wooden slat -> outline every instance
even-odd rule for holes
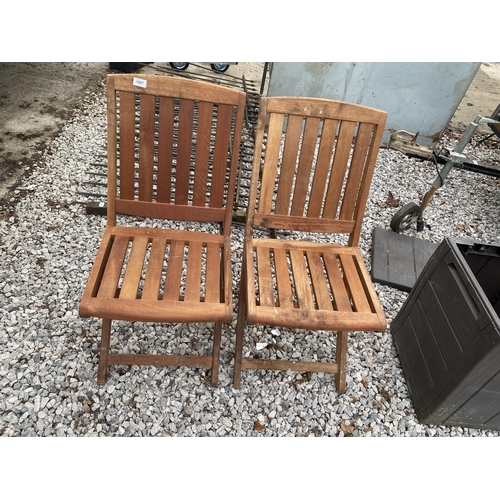
[[[283,326],[289,328],[298,328],[336,331],[334,330],[351,331],[384,331],[387,326],[380,321],[379,315],[373,313],[369,313],[341,311],[330,311],[310,309],[284,309],[273,307],[256,306],[252,312],[248,311],[248,324],[261,324],[277,326]]]
[[[250,368],[254,369],[275,370],[280,370],[284,371],[289,370],[303,372],[309,372],[336,373],[338,372],[338,367],[337,363],[313,362],[302,361],[284,360],[258,359],[250,358],[244,358],[242,361],[242,368],[246,369]]]
[[[335,218],[337,214],[342,186],[351,149],[351,145],[355,126],[354,122],[342,122],[340,128],[339,136],[336,144],[336,148],[327,193],[324,206],[323,215],[324,218]]]
[[[289,251],[292,268],[294,285],[299,307],[306,309],[314,309],[314,305],[310,287],[309,278],[304,258],[304,252],[301,250],[291,250]]]
[[[318,309],[327,310],[333,310],[332,303],[326,281],[326,277],[324,272],[320,254],[316,252],[307,252],[306,255],[310,272]]]
[[[160,238],[170,240],[178,240],[187,244],[190,241],[200,241],[207,244],[209,242],[221,244],[224,242],[224,236],[217,234],[169,229],[146,227],[119,227],[110,228],[111,235],[122,236],[129,238],[140,236],[146,236],[149,238]]]
[[[189,242],[186,279],[185,288],[185,301],[196,302],[200,302],[201,290],[201,278],[202,256],[202,244],[198,241]]]
[[[268,112],[275,113],[285,113],[295,114],[303,116],[314,116],[321,117],[334,116],[340,120],[355,121],[360,121],[377,124],[386,113],[383,111],[365,106],[341,101],[313,98],[289,96],[268,98]]]
[[[212,243],[207,244],[206,261],[205,293],[205,302],[221,303],[221,285],[220,281],[221,261],[221,250],[220,245]]]
[[[120,298],[129,299],[136,298],[141,277],[144,265],[145,254],[146,254],[148,243],[148,238],[144,237],[137,237],[132,242],[132,246],[128,262],[126,268],[123,281],[120,292]]]
[[[288,268],[287,256],[286,251],[282,248],[273,248],[275,266],[275,270],[278,293],[279,305],[282,308],[294,308],[293,296]]]
[[[327,179],[332,159],[334,141],[335,141],[338,124],[338,120],[324,120],[317,160],[311,191],[307,215],[309,217],[319,218],[321,214],[322,204],[325,197]]]
[[[90,316],[131,321],[161,322],[178,323],[187,322],[191,323],[200,322],[208,323],[217,321],[232,322],[232,307],[225,304],[188,302],[176,300],[158,300],[148,301],[133,299],[109,299],[103,300],[96,298],[91,298],[88,305]]]
[[[254,225],[270,228],[312,232],[349,233],[354,229],[355,225],[354,221],[341,221],[337,219],[317,219],[306,217],[282,215],[270,214],[255,214],[254,219]]]
[[[191,205],[181,206],[165,203],[155,203],[144,202],[137,200],[126,200],[116,199],[116,209],[117,213],[147,217],[170,219],[195,221],[204,222],[223,222],[226,214],[225,208],[199,207],[195,207]]]
[[[190,99],[211,102],[216,102],[235,105],[239,103],[240,96],[244,93],[239,90],[215,84],[186,79],[186,78],[162,75],[140,74],[111,74],[107,76],[107,84],[119,90],[141,94],[168,95],[173,95],[178,96],[184,99]],[[145,80],[147,84],[145,89],[134,85],[134,77]]]
[[[291,216],[303,216],[305,211],[306,199],[309,188],[309,184],[317,141],[319,129],[320,119],[311,117],[306,120],[299,162],[294,189],[292,204],[290,212]]]
[[[353,256],[343,255],[339,255],[340,260],[344,273],[344,281],[349,292],[353,300],[354,308],[357,312],[372,312],[371,308],[367,300],[363,285],[353,260]]]
[[[265,306],[274,306],[275,303],[274,298],[274,288],[273,284],[269,249],[260,247],[257,247],[256,252],[257,268],[257,272],[259,291],[259,304]]]
[[[108,357],[108,364],[113,365],[129,365],[152,366],[186,366],[209,367],[212,365],[212,360],[211,356],[177,355],[163,355],[141,354],[118,354],[110,353]]]
[[[166,239],[155,237],[152,242],[143,290],[142,297],[143,300],[157,300],[159,297],[163,267],[165,255]]]
[[[292,197],[292,189],[298,153],[300,139],[303,126],[303,116],[288,116],[287,128],[280,173],[278,182],[275,213],[280,214],[288,214],[290,201]],[[278,141],[281,141],[281,133]]]
[[[224,105],[219,105],[217,115],[217,123],[212,174],[212,182],[210,192],[210,207],[223,207],[224,183],[226,177],[228,153],[231,131],[232,106]]]
[[[181,278],[184,257],[184,243],[175,240],[170,243],[170,249],[168,258],[163,300],[173,300],[179,301]]]
[[[109,256],[105,264],[105,270],[102,278],[101,285],[97,294],[97,298],[112,298],[115,296],[117,288],[129,242],[129,237],[115,237],[113,243]]]
[[[370,144],[373,129],[372,125],[361,123],[358,128],[354,151],[351,162],[346,186],[342,201],[342,205],[339,218],[347,220],[353,219],[354,211],[358,196],[360,186],[360,182],[365,168],[367,154]]]
[[[352,311],[350,300],[339,268],[337,259],[334,254],[324,253],[323,256],[325,266],[330,284],[330,288],[334,299],[336,310],[343,312],[348,311],[348,312]]]
[[[120,134],[119,144],[120,152],[120,198],[125,199],[134,199],[135,152],[135,95],[131,93],[120,92],[120,120],[119,124]]]
[[[164,203],[170,203],[171,199],[171,180],[173,149],[173,135],[174,113],[174,98],[161,96],[160,100],[159,125],[158,138],[158,162],[157,185],[157,190],[156,201]]]
[[[152,201],[153,185],[154,140],[155,118],[155,96],[151,95],[142,95],[140,98],[140,121],[139,144],[139,199],[143,201]]]
[[[251,240],[254,246],[260,246],[274,248],[282,248],[288,250],[294,250],[306,251],[310,250],[319,252],[340,253],[345,253],[351,255],[356,255],[356,249],[354,248],[331,244],[304,240],[296,240],[273,238],[256,238]]]
[[[284,115],[271,115],[269,120],[268,133],[268,137],[262,173],[262,179],[260,193],[258,203],[258,212],[269,213],[271,209],[277,165],[280,151],[281,137],[283,130],[283,125]],[[256,164],[254,161],[254,169]],[[256,161],[258,165],[257,157]]]
[[[210,149],[212,126],[213,103],[209,103],[201,102],[199,106],[198,126],[197,131],[194,182],[194,188],[193,205],[198,206],[205,206],[206,202],[207,189],[208,171],[210,156]]]
[[[194,102],[182,99],[181,98],[179,108],[179,121],[178,138],[177,157],[175,191],[175,204],[186,205],[188,202],[188,195],[190,172],[193,123],[194,107]]]

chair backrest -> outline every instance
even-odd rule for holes
[[[349,245],[357,246],[368,193],[386,119],[386,112],[359,105],[323,99],[292,97],[272,97],[262,99],[257,133],[247,221],[247,229],[252,226],[311,232],[349,233]]]
[[[108,224],[116,226],[116,213],[145,217],[206,222],[224,222],[224,232],[229,231],[231,219],[246,95],[241,91],[209,83],[168,76],[117,74],[107,76],[108,127]]]

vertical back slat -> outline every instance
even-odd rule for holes
[[[158,161],[157,184],[157,193],[156,202],[170,203],[172,190],[171,183],[172,162],[173,154],[173,136],[174,114],[174,99],[170,97],[161,96],[160,101],[159,121],[158,130]]]
[[[289,115],[288,117],[283,154],[281,165],[280,174],[278,181],[275,212],[277,214],[288,214],[290,201],[292,196],[292,188],[300,142],[303,125],[303,117],[299,116]]]
[[[198,206],[204,206],[206,203],[208,174],[210,157],[210,149],[212,126],[213,103],[200,102],[199,109],[197,134],[196,145],[194,188],[193,205]]]
[[[139,200],[144,201],[152,201],[153,187],[154,140],[155,118],[155,95],[141,95],[140,100],[140,114],[139,145]]]
[[[355,128],[355,123],[343,121],[341,124],[338,140],[337,139],[332,169],[329,182],[324,208],[322,216],[325,218],[336,218],[344,178],[351,150],[351,146]]]
[[[262,174],[261,190],[258,202],[258,212],[269,213],[271,209],[274,190],[274,186],[280,150],[280,145],[283,128],[284,115],[278,114],[271,114],[268,129],[268,137]]]
[[[120,156],[120,198],[130,200],[134,199],[135,154],[135,95],[130,92],[120,92],[120,120],[119,124],[120,136],[119,140]]]
[[[311,191],[307,216],[319,218],[321,214],[322,204],[325,197],[326,185],[331,164],[334,144],[338,126],[338,120],[324,120],[323,127],[314,176]]]
[[[194,108],[194,101],[180,99],[179,112],[178,144],[177,151],[176,179],[175,196],[175,204],[186,205],[188,202],[188,196],[191,160],[191,154]]]
[[[210,207],[223,207],[224,181],[226,177],[227,169],[227,163],[231,133],[231,123],[233,107],[229,105],[219,104],[217,112],[217,122],[212,171],[212,183],[210,191]],[[234,154],[239,154],[235,150]]]
[[[355,206],[358,198],[360,183],[365,167],[368,152],[371,140],[373,128],[372,124],[362,123],[359,125],[348,177],[339,218],[345,220],[352,220]]]
[[[309,189],[309,184],[314,158],[318,135],[318,129],[320,122],[320,118],[311,117],[307,117],[303,137],[303,142],[300,155],[295,184],[291,209],[290,214],[296,216],[300,216],[304,215],[307,194]]]

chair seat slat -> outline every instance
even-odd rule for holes
[[[122,286],[120,292],[120,298],[135,298],[137,295],[142,272],[144,265],[144,260],[148,244],[148,238],[144,237],[133,238],[129,260],[126,267]]]
[[[153,238],[146,275],[143,288],[142,297],[143,300],[153,300],[159,298],[163,267],[165,256],[166,240],[161,238]]]
[[[353,260],[353,256],[341,255],[339,256],[344,272],[344,280],[352,298],[355,310],[359,312],[372,312],[371,308],[367,300],[365,290]]]
[[[296,250],[294,249],[289,252],[290,254],[291,266],[293,274],[293,281],[298,302],[299,307],[305,309],[314,309],[314,306],[309,278],[306,267],[304,257],[304,252],[301,250]]]
[[[220,303],[221,299],[221,285],[220,281],[221,277],[220,275],[221,267],[221,250],[220,245],[213,243],[207,243],[206,268],[206,277],[210,277],[204,281],[206,281],[205,285],[206,289],[205,294],[205,302],[212,303]]]
[[[184,300],[191,302],[200,302],[201,288],[201,278],[202,256],[202,246],[201,242],[195,241],[189,243],[188,250],[187,269],[186,274],[185,295]]]
[[[273,249],[275,265],[275,269],[278,293],[279,303],[280,307],[285,308],[294,308],[293,295],[289,275],[286,251],[282,248],[277,247]]]
[[[260,247],[256,248],[257,266],[258,287],[259,293],[259,301],[261,305],[270,306],[274,306],[275,303],[274,298],[274,289],[273,284],[269,249]]]
[[[330,253],[325,253],[323,256],[332,292],[335,305],[337,311],[352,312],[352,307],[338,264],[336,256]]]
[[[129,243],[129,237],[115,237],[113,243],[109,256],[105,264],[105,268],[101,283],[97,295],[98,298],[113,298],[116,293],[118,284]]]
[[[332,303],[326,281],[326,277],[324,272],[320,254],[316,252],[307,252],[306,254],[311,276],[313,288],[315,295],[318,309],[330,311],[333,310]]]

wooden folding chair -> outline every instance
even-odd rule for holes
[[[387,327],[385,317],[358,248],[361,227],[367,198],[386,119],[386,112],[358,105],[322,99],[287,97],[262,98],[260,110],[245,232],[245,243],[238,313],[234,375],[234,387],[239,388],[243,369],[287,370],[334,373],[338,392],[345,392],[347,331],[384,331]],[[300,361],[243,356],[244,329],[245,323],[305,329],[337,331],[335,362]],[[344,241],[332,245],[331,236],[320,238],[317,233],[344,233]],[[255,237],[255,229],[270,230],[270,238]],[[313,236],[305,239],[304,232]]]
[[[79,312],[82,317],[103,317],[98,377],[98,384],[104,384],[108,365],[211,366],[211,384],[217,386],[221,329],[222,322],[231,322],[233,310],[230,247],[230,232],[235,184],[246,95],[240,91],[212,84],[168,76],[115,74],[107,76],[108,130],[108,181],[107,226],[81,300]],[[111,323],[113,319],[129,321],[181,323],[215,323],[212,355],[127,354],[110,352]],[[117,214],[136,216],[147,222],[147,226],[117,224]],[[187,230],[176,230],[174,224],[161,221],[194,221],[194,225]]]

